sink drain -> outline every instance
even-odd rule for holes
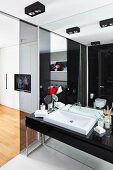
[[[73,123],[75,121],[71,120],[70,119],[70,123]]]

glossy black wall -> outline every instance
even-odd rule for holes
[[[81,52],[80,57],[80,74],[79,79],[80,77],[79,86],[79,101],[81,102],[82,106],[86,106],[87,104],[87,57],[86,53],[87,55],[86,50],[86,46],[81,44],[80,49],[81,47],[80,52]]]
[[[98,50],[99,46],[90,46],[92,47],[88,47],[88,78],[89,82],[88,80],[89,86],[88,84],[89,89],[88,104],[89,106],[93,107],[93,103],[96,97],[97,99],[98,95],[97,93],[98,85]],[[92,99],[90,99],[90,93],[93,93],[94,94],[94,98]]]
[[[88,54],[89,72],[89,105],[92,106],[95,99],[96,98],[102,98],[107,99],[107,104],[110,105],[112,104],[113,100],[113,44],[105,44],[107,45],[93,46],[88,48]],[[94,93],[94,100],[90,99],[90,93]]]
[[[80,58],[80,44],[74,41],[67,39],[67,49],[68,65],[68,99],[67,103],[73,103],[77,102],[78,98],[78,89],[79,83],[78,85],[79,79],[79,74]]]

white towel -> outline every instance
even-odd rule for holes
[[[36,118],[37,117],[43,117],[47,115],[48,114],[47,110],[36,110],[34,114]]]
[[[103,128],[99,126],[97,126],[94,128],[94,132],[95,130],[98,134],[102,134],[106,132],[107,131]]]

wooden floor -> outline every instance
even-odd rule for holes
[[[20,150],[20,111],[13,109],[0,105],[0,166],[1,166],[17,155],[19,154]]]
[[[20,153],[21,150],[25,149],[26,145],[26,134],[25,117],[29,114],[15,109],[14,109],[1,105],[0,106],[0,167],[6,163]],[[35,140],[37,139],[37,132],[31,129],[28,129],[28,143],[30,144]]]

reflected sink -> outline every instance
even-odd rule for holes
[[[96,118],[98,120],[102,115],[103,117],[103,110],[93,109],[95,108],[84,107],[73,105],[68,104],[63,107],[61,109],[65,111],[69,111],[75,113],[75,114],[79,114],[84,116]]]
[[[89,117],[73,113],[69,111],[57,110],[44,117],[44,121],[60,126],[76,132],[80,133],[84,135],[87,135],[95,124],[97,120],[96,118]]]

